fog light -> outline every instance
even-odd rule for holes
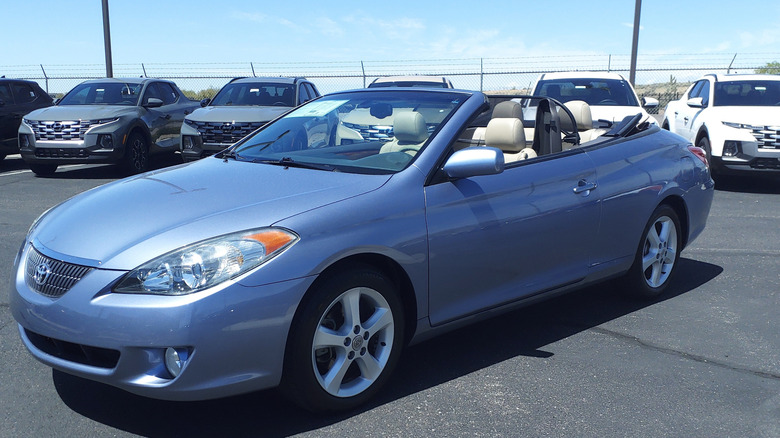
[[[111,135],[109,134],[102,134],[98,136],[98,144],[101,148],[106,149],[113,149],[113,140]]]
[[[741,142],[737,141],[725,141],[723,151],[723,156],[733,157],[737,155],[741,152]]]
[[[30,147],[30,143],[29,138],[26,134],[20,134],[18,140],[19,145],[20,149],[26,149]]]
[[[165,351],[165,362],[166,368],[171,375],[175,378],[179,375],[187,358],[187,350],[183,349],[176,349],[171,347],[167,347]]]
[[[187,150],[192,150],[194,145],[193,144],[193,140],[191,136],[184,136],[183,139],[183,148]]]

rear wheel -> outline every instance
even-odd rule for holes
[[[644,230],[633,264],[625,278],[628,290],[632,295],[645,298],[653,298],[663,293],[667,288],[678,261],[681,248],[681,231],[679,219],[674,209],[667,205],[660,205],[652,214],[649,221]]]
[[[129,137],[126,145],[126,149],[123,164],[124,169],[132,174],[143,172],[147,170],[149,163],[149,148],[146,140],[144,136],[138,132],[133,132]]]
[[[399,357],[403,340],[403,311],[395,286],[385,275],[367,266],[361,266],[328,278],[313,289],[303,303],[301,311],[294,321],[289,338],[282,387],[287,396],[304,408],[315,412],[346,410],[360,405],[376,394],[387,380]]]
[[[37,176],[48,176],[53,175],[56,171],[58,165],[54,164],[38,164],[30,163],[29,166],[32,171]]]

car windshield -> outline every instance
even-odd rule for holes
[[[294,84],[252,82],[242,82],[240,83],[230,83],[223,87],[210,104],[212,106],[283,106],[290,107],[295,106],[295,88]]]
[[[715,82],[713,106],[769,106],[780,105],[780,81],[748,81],[743,80],[739,81]]]
[[[116,82],[108,82],[106,83],[83,83],[77,86],[61,99],[58,105],[122,105],[133,106],[137,105],[143,84],[136,84]]]
[[[584,101],[590,105],[605,106],[640,106],[627,81],[614,79],[584,79],[568,79],[544,80],[539,82],[533,95],[550,97],[564,103],[574,100]]]
[[[404,169],[436,133],[438,128],[468,96],[463,94],[431,91],[401,91],[380,90],[372,92],[351,92],[332,94],[306,104],[265,127],[221,155],[225,158],[294,167],[306,167],[356,173],[392,173]]]

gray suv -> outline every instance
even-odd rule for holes
[[[0,161],[7,155],[19,153],[17,134],[23,116],[36,109],[53,105],[53,100],[36,82],[18,79],[12,79],[0,78]]]
[[[278,116],[299,105],[321,95],[314,84],[303,78],[265,77],[235,78],[224,86],[211,101],[205,99],[201,103],[203,108],[198,109],[186,117],[181,129],[181,150],[184,161],[192,161],[220,151],[235,143]]]
[[[150,155],[168,152],[173,153],[179,150],[179,131],[185,116],[199,107],[198,103],[187,98],[172,81],[146,78],[118,79],[108,78],[85,81],[70,91],[54,106],[33,111],[24,117],[19,129],[19,148],[23,159],[38,176],[54,174],[59,164],[110,163],[120,164],[130,173],[144,172],[148,167]]]

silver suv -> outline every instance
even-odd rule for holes
[[[224,86],[212,100],[205,99],[201,103],[202,107],[186,117],[181,129],[181,150],[184,161],[193,161],[220,151],[235,143],[278,116],[303,103],[321,95],[314,84],[303,78],[261,77],[235,78]]]
[[[167,152],[174,153],[179,150],[179,131],[185,116],[196,109],[200,104],[187,98],[172,81],[146,78],[119,79],[108,78],[86,81],[75,87],[53,106],[33,111],[24,117],[19,129],[19,148],[23,159],[37,176],[54,174],[59,164],[120,163],[130,174],[147,170],[150,155]]]

